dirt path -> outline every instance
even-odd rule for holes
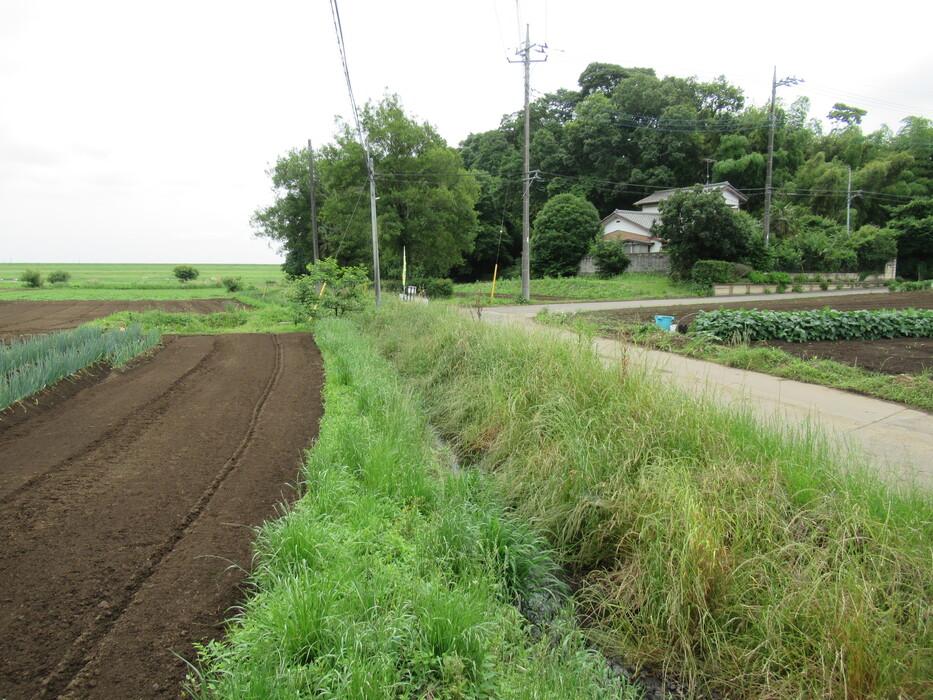
[[[76,327],[89,321],[109,315],[118,311],[136,311],[159,310],[177,312],[211,313],[223,311],[228,305],[237,303],[229,299],[206,299],[138,301],[5,301],[0,298],[0,339],[42,333]]]
[[[112,375],[27,419],[0,426],[0,697],[176,697],[186,664],[175,654],[192,659],[191,642],[217,636],[237,599],[251,553],[252,528],[274,514],[276,505],[290,496],[302,450],[316,434],[320,414],[321,358],[309,335],[262,335],[190,336],[174,339],[150,361],[126,373]]]

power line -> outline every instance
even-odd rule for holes
[[[370,192],[374,291],[376,307],[380,306],[381,298],[381,285],[376,204],[375,175],[373,161],[368,141],[364,134],[356,102],[354,96],[349,72],[345,45],[337,0],[331,0],[331,8],[340,56],[347,85],[350,102],[360,141],[364,149],[369,178]]]

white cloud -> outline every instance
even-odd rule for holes
[[[0,5],[0,260],[266,262],[279,260],[265,242],[252,238],[248,222],[253,208],[271,199],[265,168],[279,154],[311,137],[319,144],[332,138],[334,115],[349,113],[327,3],[292,0],[249,2],[168,0],[161,2],[19,0]],[[813,115],[822,117],[836,100],[868,108],[867,128],[897,124],[906,113],[933,113],[928,85],[933,61],[927,34],[932,12],[926,4],[894,0],[884,6],[850,3],[843,12],[834,4],[803,2],[735,5],[677,2],[655,5],[586,1],[523,1],[521,22],[531,21],[533,38],[553,46],[549,62],[535,65],[532,83],[539,92],[574,86],[578,74],[591,60],[655,67],[662,73],[711,77],[721,73],[744,88],[754,103],[766,102],[772,66],[807,79],[806,85],[782,92],[788,101],[803,93],[813,98]],[[472,131],[494,128],[503,114],[521,107],[521,68],[504,60],[519,38],[513,0],[460,3],[417,0],[386,2],[344,0],[341,10],[354,86],[359,102],[397,91],[407,108],[435,125],[454,144]]]

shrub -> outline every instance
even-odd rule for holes
[[[892,292],[901,292],[924,291],[933,290],[933,280],[906,281],[902,280],[890,280],[885,284]]]
[[[453,283],[451,279],[447,278],[422,278],[412,281],[419,289],[424,291],[425,295],[431,298],[450,298],[453,294]]]
[[[754,284],[764,284],[789,285],[791,282],[791,277],[789,273],[783,272],[767,272],[751,271],[748,276],[749,281]]]
[[[737,277],[732,263],[718,260],[699,260],[693,266],[691,272],[691,277],[697,284],[708,286],[733,282]]]
[[[226,288],[227,291],[232,293],[234,292],[241,291],[243,288],[242,278],[238,277],[223,277],[221,280],[222,285]]]
[[[289,298],[296,307],[297,316],[314,319],[321,315],[324,310],[330,310],[336,316],[361,309],[369,281],[366,269],[361,266],[351,266],[341,267],[334,258],[328,258],[308,265],[309,274],[298,278],[291,283],[289,290]]]
[[[37,288],[43,286],[43,280],[40,272],[35,270],[25,270],[20,276],[20,281],[23,282],[26,287]]]
[[[631,261],[625,252],[623,242],[611,240],[600,240],[593,243],[590,249],[590,253],[594,260],[599,276],[607,278],[622,274],[629,266]]]
[[[538,276],[572,276],[577,273],[580,261],[589,249],[591,244],[600,233],[600,217],[594,205],[579,195],[564,193],[555,196],[548,200],[534,220],[531,260],[532,271]]]
[[[199,275],[199,271],[194,267],[190,265],[179,265],[174,267],[173,272],[174,275],[179,281],[184,282],[195,280]]]
[[[754,270],[751,266],[741,263],[732,263],[733,272],[736,279],[743,279],[748,278],[748,275]]]
[[[750,310],[721,310],[700,312],[693,325],[694,331],[709,333],[723,340],[740,339],[744,341],[763,340],[782,340],[790,342],[829,341],[857,339],[870,340],[884,338],[907,337],[933,337],[933,310],[875,310],[837,311],[829,309],[785,312]]]
[[[66,271],[61,270],[57,270],[50,273],[47,278],[49,283],[54,284],[62,284],[67,283],[70,279],[71,275]]]

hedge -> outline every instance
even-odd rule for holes
[[[413,285],[417,287],[420,292],[424,292],[428,298],[433,298],[452,297],[454,288],[452,280],[448,278],[440,278],[422,277],[407,279],[407,285]],[[393,278],[386,278],[381,281],[383,290],[387,292],[399,293],[403,292],[401,280]]]
[[[780,340],[792,342],[827,341],[858,339],[867,340],[900,337],[933,337],[933,310],[918,309],[896,310],[871,310],[839,311],[825,309],[787,312],[748,310],[719,310],[699,313],[692,327],[693,331],[709,333],[722,340]]]
[[[738,278],[732,262],[713,260],[699,260],[692,266],[691,276],[694,282],[701,285],[710,286],[714,284],[729,283],[734,281]]]

